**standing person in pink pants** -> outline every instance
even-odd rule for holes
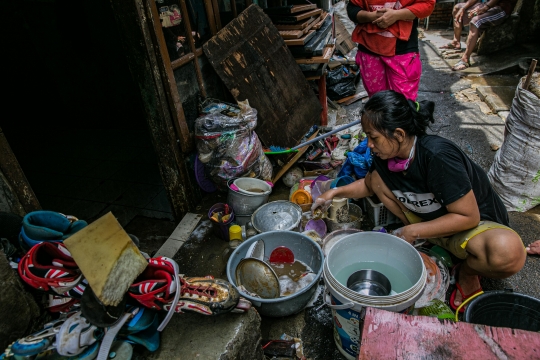
[[[357,24],[351,39],[358,44],[358,51],[356,57],[356,62],[359,66],[363,84],[370,97],[377,92],[384,90],[393,90],[403,94],[407,98],[414,101],[417,97],[421,72],[422,68],[418,45],[418,18],[425,18],[431,14],[435,5],[435,0],[406,0],[393,2],[385,0],[350,0],[347,6],[348,17]]]

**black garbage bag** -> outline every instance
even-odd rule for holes
[[[332,100],[337,100],[356,94],[356,85],[355,83],[356,75],[342,65],[341,65],[328,72],[326,79],[326,84],[327,96]]]

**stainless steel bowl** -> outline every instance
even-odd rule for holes
[[[262,233],[275,230],[292,231],[297,231],[302,217],[302,211],[299,205],[283,200],[279,200],[264,204],[255,211],[252,216],[252,224],[257,232]]]
[[[337,230],[348,229],[360,229],[363,217],[362,210],[359,206],[355,204],[349,203],[349,213],[352,217],[351,221],[346,223],[339,223],[331,220],[327,218],[324,219],[327,225],[328,232],[332,232]]]
[[[390,282],[386,276],[379,272],[371,269],[356,271],[351,275],[349,277],[347,281],[347,287],[352,290],[362,295],[379,296],[386,296],[390,294],[391,288]]]

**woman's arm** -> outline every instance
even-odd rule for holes
[[[343,198],[362,198],[373,195],[373,193],[371,190],[371,173],[368,173],[365,178],[356,181],[350,184],[332,189],[329,190],[320,195],[316,200],[320,199],[326,201],[332,200],[334,197]]]
[[[414,20],[416,17],[409,9],[405,8],[397,10],[386,8],[376,11],[381,16],[372,22],[382,28],[386,28],[390,26],[396,22],[400,20]]]
[[[357,24],[370,23],[377,19],[379,17],[383,14],[378,14],[374,10],[373,12],[367,11],[360,7],[349,2],[347,6],[347,12],[350,19]]]
[[[480,214],[474,193],[471,189],[467,194],[446,207],[449,213],[433,220],[414,224],[408,225],[396,230],[395,235],[400,237],[411,243],[419,239],[424,239],[450,236],[459,232],[473,228],[480,222]]]

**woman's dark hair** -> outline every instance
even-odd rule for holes
[[[364,116],[368,119],[376,130],[384,134],[390,139],[394,138],[394,131],[398,128],[403,129],[407,135],[416,136],[425,135],[430,123],[434,123],[433,113],[434,111],[434,102],[425,100],[424,101],[416,102],[409,100],[402,94],[392,90],[386,90],[375,93],[367,102],[364,107],[363,112]]]

